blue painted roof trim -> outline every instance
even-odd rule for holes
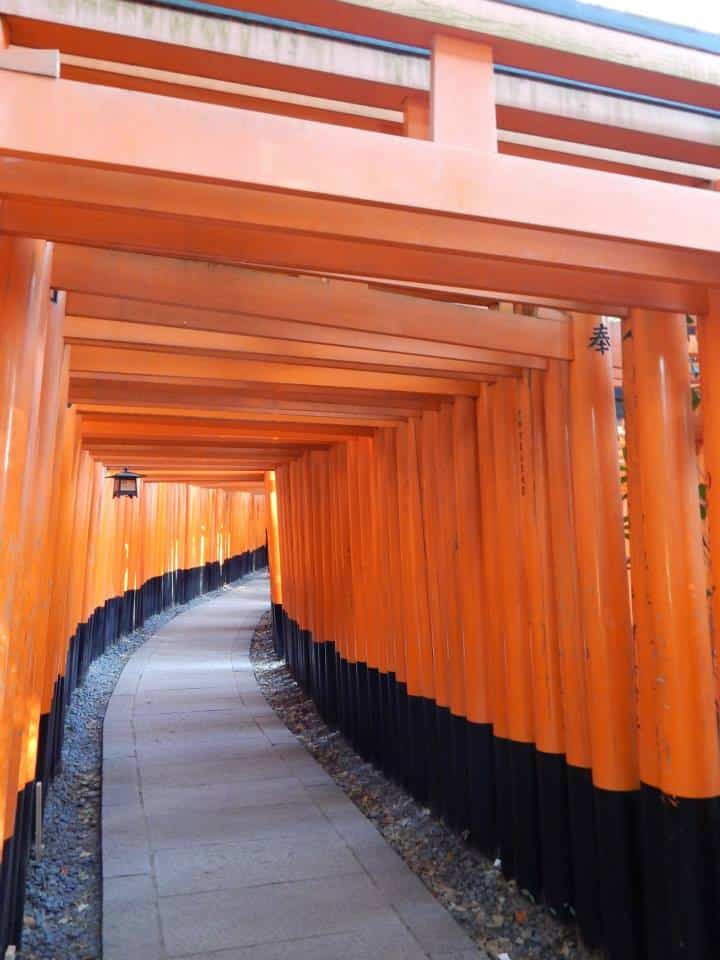
[[[614,10],[576,0],[498,0],[505,4],[578,21],[697,50],[720,54],[720,35],[631,13]],[[330,29],[258,14],[229,11],[222,7],[191,0],[174,0],[170,3],[154,0],[160,5],[169,5],[198,12],[233,14],[239,19],[358,43],[375,45],[412,54],[424,54],[423,48],[366,38]]]
[[[260,14],[245,12],[195,0],[150,0],[150,5],[180,9],[195,13],[222,17],[248,23],[292,31],[389,51],[426,58],[430,55],[428,49],[344,32],[297,21],[292,21]]]
[[[498,0],[508,5],[536,11],[611,29],[621,32],[720,55],[720,35],[704,31],[691,27],[657,20],[637,14],[615,10],[593,4],[584,3],[579,0]]]
[[[576,80],[519,68],[504,66],[496,64],[493,71],[498,74],[525,78],[562,87],[569,89],[601,94],[619,99],[672,109],[720,120],[720,110],[713,109],[678,101],[673,101],[646,94],[598,85]]]
[[[430,58],[430,52],[427,48],[405,45],[318,27],[257,14],[250,14],[232,9],[193,0],[153,0],[154,5],[186,10],[191,12],[310,34],[404,54],[426,59]],[[495,64],[495,72],[499,74],[527,78],[571,89],[598,93],[622,99],[679,110],[720,120],[720,111],[677,101],[673,101],[629,91],[592,84],[548,74]],[[502,0],[520,6],[542,3],[548,5],[575,2],[572,0]],[[573,4],[589,9],[589,4]]]

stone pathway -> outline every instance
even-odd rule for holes
[[[104,727],[103,800],[103,960],[161,960],[178,957],[201,960],[476,960],[480,955],[464,932],[269,708],[256,683],[248,654],[254,628],[269,603],[268,577],[259,574],[216,599],[174,618],[130,659],[110,701]]]

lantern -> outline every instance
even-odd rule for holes
[[[126,466],[123,470],[107,476],[113,478],[113,498],[127,497],[133,498],[138,496],[138,491],[137,480],[143,476],[132,472]]]

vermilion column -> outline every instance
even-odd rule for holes
[[[626,415],[637,450],[631,465],[640,473],[630,487],[631,498],[639,490],[642,507],[640,522],[634,513],[630,528],[631,561],[644,563],[644,583],[648,604],[647,630],[638,637],[645,648],[639,658],[641,671],[651,670],[651,677],[640,676],[640,686],[649,690],[648,699],[655,704],[654,731],[658,755],[657,772],[659,780],[644,791],[644,812],[646,820],[646,865],[655,901],[650,905],[652,916],[661,915],[657,944],[670,942],[672,954],[709,958],[717,948],[717,906],[720,896],[720,875],[717,870],[717,847],[712,849],[720,806],[720,752],[700,506],[694,423],[692,415],[686,317],[634,309],[624,324],[624,337],[632,339],[633,391],[626,396]],[[641,715],[641,722],[651,722],[647,708]]]
[[[527,369],[518,385],[517,424],[526,479],[519,502],[531,648],[536,768],[539,806],[538,819],[542,854],[541,871],[545,901],[560,908],[571,900],[571,881],[567,773],[564,754],[565,738],[561,691],[560,649],[558,643],[555,597],[555,572],[551,562],[549,501],[555,494],[547,471],[546,430],[544,399],[545,372]]]
[[[424,558],[427,571],[427,586],[431,649],[428,665],[433,674],[434,706],[427,714],[425,732],[430,806],[437,815],[449,814],[450,789],[453,781],[451,766],[451,730],[450,645],[451,621],[455,620],[456,606],[454,592],[449,598],[448,609],[446,609],[447,587],[446,552],[443,548],[445,532],[441,507],[444,491],[437,465],[444,462],[441,454],[439,413],[436,409],[423,412],[420,422],[420,470]],[[445,470],[451,470],[451,464],[444,464]]]
[[[488,687],[488,652],[484,628],[484,610],[487,604],[484,588],[481,525],[481,507],[478,468],[477,429],[475,401],[470,397],[455,397],[452,409],[452,432],[455,467],[454,478],[457,509],[457,535],[459,592],[462,629],[464,640],[464,661],[463,668],[465,676],[467,718],[471,723],[486,725],[491,721],[490,699]]]
[[[594,783],[605,790],[633,790],[638,786],[633,687],[633,660],[621,506],[617,431],[610,354],[593,347],[591,342],[598,324],[598,317],[575,314],[572,321],[574,355],[570,379],[571,427],[577,551],[581,610],[588,662],[587,687],[589,698]]]
[[[458,562],[458,522],[465,522],[465,518],[458,518],[455,485],[456,466],[453,442],[453,417],[451,404],[443,403],[440,409],[438,425],[438,463],[444,464],[444,469],[438,472],[439,488],[440,539],[439,543],[441,562],[438,576],[445,601],[445,612],[447,627],[448,685],[450,717],[451,786],[448,809],[450,824],[460,830],[468,826],[468,805],[467,713],[465,675],[464,625],[462,620]]]
[[[570,400],[575,538],[579,591],[579,608],[585,645],[587,694],[592,757],[593,798],[596,815],[594,838],[597,842],[599,894],[605,937],[612,955],[634,950],[637,932],[634,836],[634,819],[639,787],[632,637],[621,503],[618,440],[608,330],[598,316],[576,314],[572,315],[573,360],[570,366]]]
[[[523,553],[522,498],[529,495],[529,477],[527,453],[529,427],[520,407],[520,384],[508,378],[492,387],[493,428],[495,479],[495,501],[499,520],[495,545],[495,561],[499,570],[497,595],[500,612],[501,669],[504,668],[507,715],[507,740],[499,744],[498,773],[505,808],[501,814],[501,847],[504,872],[516,876],[521,887],[537,895],[541,886],[540,864],[541,854],[538,835],[532,663],[527,574]]]
[[[382,676],[386,676],[394,671],[394,625],[392,611],[391,581],[389,575],[389,549],[387,503],[387,474],[386,470],[387,454],[386,442],[388,431],[380,428],[372,439],[373,453],[373,473],[372,477],[374,509],[372,513],[374,554],[373,561],[377,611],[378,651],[378,665]]]
[[[440,410],[438,424],[438,443],[439,463],[445,464],[445,469],[438,474],[439,486],[440,546],[441,568],[439,572],[440,582],[444,586],[445,612],[447,623],[448,689],[451,713],[456,717],[466,717],[465,659],[463,622],[461,618],[461,600],[459,590],[458,559],[458,522],[465,522],[464,517],[457,518],[455,479],[456,468],[453,441],[453,420],[452,405],[443,403]]]
[[[44,713],[50,709],[54,686],[62,672],[70,633],[67,627],[67,615],[70,549],[72,534],[74,496],[78,456],[75,411],[66,407],[60,411],[62,443],[59,465],[56,469],[52,509],[54,520],[53,546],[50,556],[53,573],[51,581],[48,629],[49,657],[46,663]]]
[[[579,607],[578,566],[575,539],[570,427],[569,366],[568,361],[550,360],[544,379],[544,394],[550,559],[555,607],[556,644],[559,658],[567,772],[568,824],[573,864],[573,905],[585,935],[594,942],[599,941],[598,918],[599,908],[596,892],[596,848],[594,830],[592,775],[592,758],[586,678],[585,646]]]
[[[430,102],[428,96],[421,94],[412,94],[403,102],[404,122],[404,132],[407,137],[419,139],[430,139]]]
[[[267,503],[269,560],[270,570],[271,598],[274,605],[282,605],[282,587],[277,493],[277,481],[275,471],[266,471],[265,476],[265,486]]]
[[[385,495],[387,499],[388,545],[387,571],[392,612],[394,651],[394,670],[397,682],[406,685],[405,640],[402,615],[403,611],[401,594],[402,586],[402,568],[404,551],[400,538],[397,476],[398,472],[397,459],[397,440],[395,428],[385,430],[386,453],[387,457],[385,479]]]
[[[714,290],[709,292],[708,314],[698,317],[698,333],[700,360],[701,390],[700,412],[703,426],[703,449],[707,491],[708,519],[710,541],[711,599],[716,697],[720,711],[720,337],[718,327],[720,320],[720,293]]]
[[[637,674],[638,746],[640,781],[657,787],[660,780],[659,767],[660,759],[657,742],[656,671],[655,649],[651,637],[651,598],[648,592],[648,562],[644,531],[645,527],[642,481],[644,471],[641,439],[638,433],[638,418],[635,412],[637,400],[637,367],[635,355],[636,338],[632,333],[622,339],[624,408],[626,412],[625,425],[628,502],[628,534],[631,546],[630,562],[634,643]]]
[[[512,819],[506,797],[507,741],[509,737],[507,679],[504,650],[504,627],[499,596],[502,575],[497,559],[497,545],[501,536],[502,523],[498,514],[495,461],[494,412],[496,386],[483,384],[476,402],[478,453],[478,473],[482,530],[483,592],[488,601],[485,609],[484,632],[487,646],[488,684],[489,701],[493,738],[492,760],[488,758],[489,775],[494,782],[495,802],[493,811],[492,798],[488,801],[488,812],[492,819],[485,836],[492,852],[501,844],[504,858],[509,857],[512,868],[512,846],[508,839],[511,829],[507,825]]]
[[[439,411],[431,410],[424,412],[420,420],[422,515],[424,558],[428,573],[427,586],[432,648],[431,666],[433,671],[434,697],[436,705],[448,711],[450,706],[448,620],[445,614],[443,585],[440,574],[443,557],[441,548],[442,524],[440,506],[441,494],[437,466],[441,462],[439,446]]]
[[[411,750],[407,776],[410,787],[418,798],[425,799],[428,790],[427,747],[429,708],[434,695],[428,599],[428,571],[425,559],[421,500],[418,465],[418,424],[416,418],[410,418],[408,422],[398,427],[397,440],[399,527],[401,543],[404,553],[402,567],[402,590],[405,601],[406,665],[408,704],[408,740]]]
[[[524,474],[519,507],[521,530],[532,654],[535,742],[539,752],[557,756],[564,751],[564,732],[561,712],[559,666],[557,653],[552,575],[549,564],[548,496],[545,456],[545,428],[542,375],[534,371],[527,371],[518,385],[518,399],[516,422],[519,445],[519,456]]]
[[[48,324],[39,417],[32,503],[27,505],[32,521],[27,545],[28,561],[25,567],[26,613],[26,630],[18,634],[27,636],[32,642],[33,654],[28,663],[28,688],[30,693],[25,708],[23,759],[21,785],[35,778],[44,674],[48,640],[47,628],[53,571],[49,561],[54,545],[54,516],[50,512],[55,483],[59,476],[59,440],[62,422],[58,412],[65,408],[68,378],[67,358],[63,343],[64,306],[52,303],[48,295],[47,305]],[[38,592],[38,584],[48,585],[44,589]]]
[[[431,91],[431,134],[434,141],[490,152],[497,152],[497,139],[492,50],[489,46],[454,36],[438,35],[433,40]]]
[[[633,340],[634,392],[625,397],[627,417],[637,449],[638,485],[642,499],[644,525],[639,529],[630,523],[631,551],[636,544],[635,535],[642,535],[645,580],[651,613],[650,623],[655,692],[659,782],[651,784],[674,796],[703,797],[720,794],[720,764],[712,676],[712,663],[698,487],[698,473],[691,408],[687,336],[684,316],[635,310],[625,325],[625,334]]]
[[[489,685],[489,632],[486,628],[488,606],[484,570],[476,404],[472,397],[455,397],[452,411],[452,435],[455,469],[454,474],[455,496],[457,508],[457,555],[456,573],[458,578],[464,657],[462,665],[465,677],[466,699],[469,806],[469,824],[473,841],[489,855],[495,852],[495,815],[493,763],[492,718]]]
[[[0,482],[0,651],[0,791],[9,790],[7,795],[0,794],[0,826],[3,840],[13,832],[20,731],[12,731],[11,718],[17,718],[16,701],[28,694],[18,683],[21,662],[27,664],[31,651],[23,650],[17,639],[22,635],[15,629],[23,621],[21,599],[26,596],[22,582],[27,537],[31,528],[29,512],[31,508],[36,444],[34,436],[39,411],[47,317],[48,286],[51,246],[43,242],[0,238],[0,328],[2,335],[0,354]]]

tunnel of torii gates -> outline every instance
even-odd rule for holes
[[[149,615],[270,563],[275,644],[324,715],[373,761],[470,841],[613,960],[711,960],[720,950],[720,759],[718,725],[720,590],[720,205],[713,172],[720,169],[720,60],[716,38],[645,32],[630,17],[617,24],[555,15],[553,1],[439,0],[240,0],[245,16],[157,6],[0,0],[0,822],[3,829],[0,946],[19,943],[36,780],[48,784],[61,761],[63,710],[92,659]],[[114,498],[108,474],[127,466],[144,475],[137,500]],[[309,27],[274,21],[299,15]]]

